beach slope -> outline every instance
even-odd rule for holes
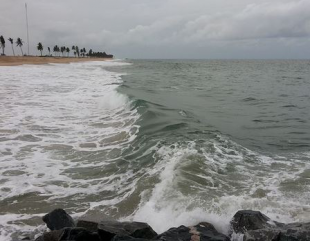
[[[111,59],[101,58],[90,58],[86,57],[82,58],[68,57],[47,57],[27,56],[1,56],[0,59],[0,66],[13,66],[27,64],[38,64],[59,63],[67,63],[76,62],[97,61],[104,61],[109,60]]]

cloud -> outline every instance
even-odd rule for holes
[[[130,0],[105,0],[101,1],[93,0],[86,1],[66,0],[56,0],[52,1],[46,0],[27,0],[29,4],[30,26],[31,41],[33,52],[36,52],[34,43],[42,42],[44,46],[65,45],[78,45],[100,51],[104,50],[127,57],[136,56],[167,56],[171,53],[175,58],[181,53],[187,56],[195,57],[194,52],[198,58],[201,52],[209,56],[216,56],[223,48],[232,55],[241,51],[252,51],[253,57],[258,56],[257,53],[265,53],[266,56],[276,48],[278,53],[285,52],[287,44],[297,49],[291,51],[290,55],[300,56],[302,52],[306,57],[309,52],[310,34],[310,0],[236,0],[232,1],[222,0]],[[21,37],[25,40],[25,26],[24,5],[18,0],[3,0],[0,16],[1,25],[0,34],[14,38]],[[143,50],[142,53],[136,54],[139,49]],[[211,51],[215,55],[210,55]]]
[[[189,44],[193,44],[208,41],[225,41],[248,40],[252,40],[272,38],[282,38],[286,39],[297,38],[310,38],[310,1],[306,0],[290,2],[284,4],[279,2],[275,3],[252,4],[247,6],[242,11],[234,13],[226,14],[217,13],[212,15],[202,15],[186,22],[179,18],[168,18],[157,21],[149,25],[139,25],[121,34],[121,41],[118,41],[117,44],[123,43],[124,44],[132,43],[139,44],[143,43],[156,44],[178,43]]]

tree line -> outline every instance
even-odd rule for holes
[[[77,46],[72,45],[71,49],[68,47],[64,46],[58,47],[60,46],[56,45],[53,48],[54,56],[59,56],[60,58],[60,52],[63,58],[64,56],[69,57],[70,51],[72,50],[75,57],[88,57],[109,58],[113,58],[113,55],[106,54],[105,52],[93,52],[91,48],[88,52],[87,52],[85,48],[80,48]],[[1,34],[0,39],[0,47],[2,50],[2,55],[5,55],[5,52],[6,42],[3,36]],[[15,42],[16,46],[21,48],[20,49],[23,57],[23,52],[22,47],[24,42],[21,38],[17,38]],[[43,56],[43,53],[44,47],[40,41],[37,46],[37,50],[40,51],[40,55]],[[14,45],[14,41],[11,37],[7,40],[11,43],[13,55],[15,56]],[[51,53],[51,48],[47,46],[48,55],[45,56],[53,56]]]
[[[3,36],[1,34],[0,39],[0,50],[2,47],[2,55],[5,55],[5,49],[6,45],[5,44],[6,42]],[[20,47],[20,49],[23,56],[23,52],[22,48],[23,44],[24,43],[22,39],[18,37],[16,41],[15,42],[17,47]],[[13,45],[14,41],[11,37],[7,40],[11,43],[13,55],[15,56],[15,53]]]

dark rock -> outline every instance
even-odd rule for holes
[[[85,241],[100,241],[98,234],[87,230],[82,228],[65,228],[61,230],[56,230],[49,232],[44,233],[42,236],[38,237],[35,241]]]
[[[191,229],[182,225],[177,228],[171,228],[167,231],[161,234],[157,237],[158,240],[169,241],[177,240],[180,241],[191,240],[192,233],[191,235],[190,230]]]
[[[61,209],[56,209],[51,212],[47,214],[42,218],[45,223],[46,223],[48,228],[52,230],[59,230],[68,227],[75,227],[74,221],[71,216],[66,213],[65,210]]]
[[[238,211],[233,218],[231,225],[234,232],[244,234],[243,240],[246,241],[310,241],[310,223],[297,223],[285,224],[270,220],[271,219],[259,212],[244,210],[242,211]]]
[[[236,233],[243,233],[247,230],[255,230],[264,228],[269,226],[270,224],[266,223],[271,220],[268,217],[261,213],[257,211],[245,210],[241,210],[243,211],[238,211],[234,216],[231,222],[231,225],[233,229]]]
[[[100,241],[100,239],[98,233],[89,231],[83,228],[67,228],[63,229],[63,232],[59,240],[60,241]]]
[[[60,238],[63,233],[63,230],[54,230],[56,231],[47,232],[35,239],[35,241],[59,241]]]
[[[96,232],[97,232],[98,228],[98,222],[85,220],[78,220],[77,223],[76,227],[77,225],[77,227],[84,228],[89,231]]]
[[[111,240],[115,235],[122,236],[130,236],[134,238],[151,239],[157,236],[156,232],[151,228],[148,224],[140,222],[129,222],[107,221],[101,221],[98,226],[98,233],[102,241],[103,240]]]
[[[111,218],[111,217],[104,215],[106,214],[98,213],[93,213],[89,214],[88,212],[88,214],[79,218],[77,222],[76,227],[81,227],[93,232],[97,232],[98,228],[99,222],[104,221],[116,221],[112,219]]]
[[[181,226],[177,228],[172,228],[158,236],[157,238],[158,240],[167,241],[176,241],[174,240],[183,241],[229,241],[230,239],[226,236],[225,235],[220,233],[215,229],[213,225],[205,222],[201,223],[197,224],[199,225],[189,227]]]
[[[115,235],[111,241],[148,241],[151,239],[136,238],[129,236],[122,236],[116,235],[116,237]],[[155,241],[154,239],[153,241]]]

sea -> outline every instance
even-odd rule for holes
[[[137,221],[148,222],[158,234],[178,225],[194,225],[202,221],[211,222],[220,232],[229,233],[229,221],[239,209],[259,210],[274,220],[285,222],[310,221],[310,60],[135,60],[125,59],[101,62],[97,61],[65,64],[31,65],[0,67],[0,241],[17,240],[21,237],[34,232],[39,233],[47,230],[41,217],[56,208],[63,208],[75,218],[87,215],[123,221]]]

